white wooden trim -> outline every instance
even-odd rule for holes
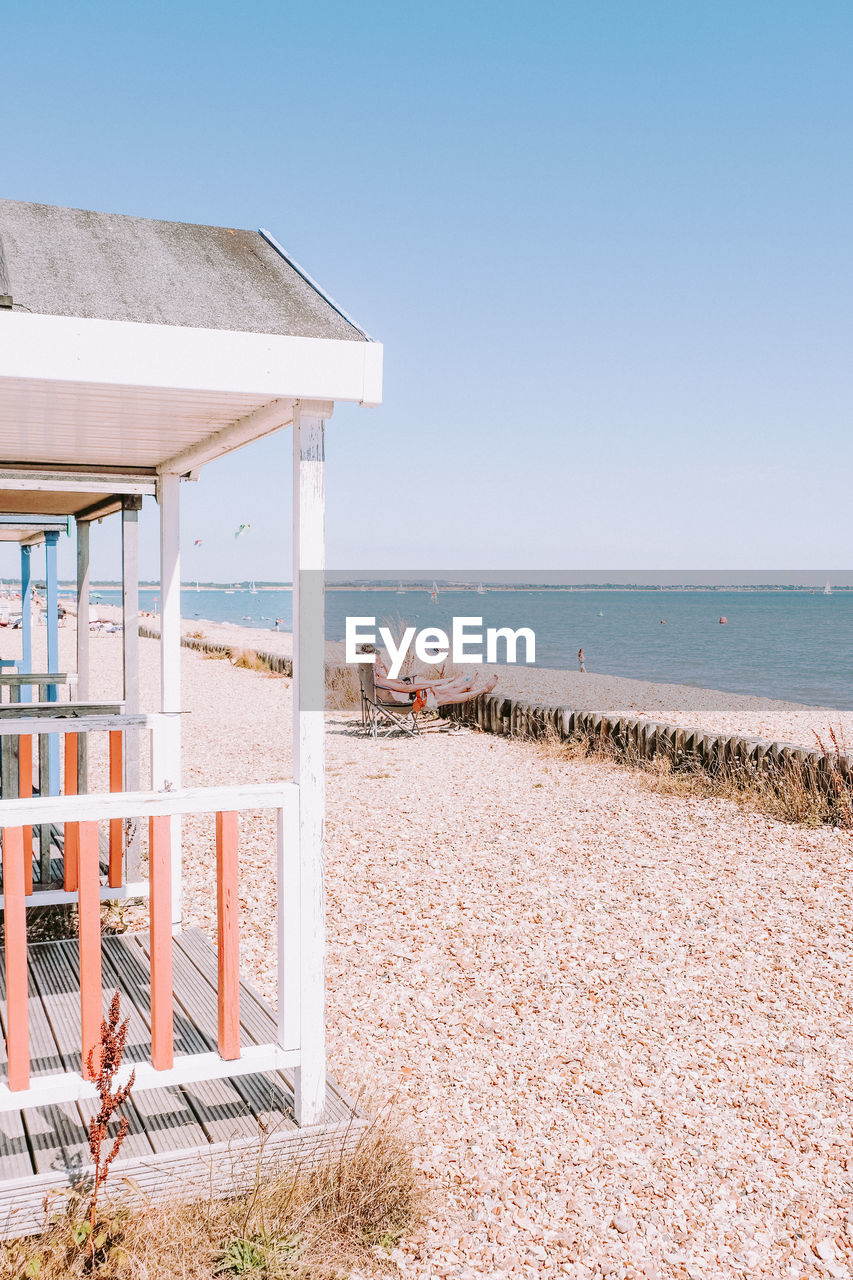
[[[157,756],[162,775],[152,779],[152,785],[169,789],[181,787],[181,676],[180,549],[180,476],[172,473],[161,476],[158,488],[160,511],[160,565],[161,569],[160,632],[161,710],[168,718],[161,731]],[[180,929],[182,921],[182,854],[181,823],[174,817],[170,825],[172,882],[171,887],[173,926]]]
[[[224,1060],[215,1052],[193,1054],[178,1058],[172,1068],[158,1071],[149,1063],[126,1064],[116,1073],[116,1086],[122,1086],[135,1071],[134,1090],[144,1090],[288,1069],[296,1066],[299,1056],[298,1051],[286,1052],[272,1044],[246,1046],[241,1049],[241,1058],[234,1060]],[[6,1084],[0,1084],[0,1113],[96,1098],[96,1086],[74,1071],[34,1078],[30,1089],[12,1092]]]
[[[132,793],[95,793],[73,796],[58,796],[0,800],[0,830],[5,828],[52,823],[96,821],[130,817],[147,817],[285,808],[296,805],[298,788],[292,782],[269,783],[183,789],[163,792],[143,791]]]
[[[48,380],[53,383],[88,383],[117,386],[264,395],[272,397],[377,403],[381,393],[381,344],[375,342],[283,336],[97,319],[86,319],[8,312],[3,315],[3,341],[0,345],[0,378]]]
[[[293,803],[279,810],[277,817],[276,858],[277,886],[277,927],[278,937],[277,960],[277,1024],[279,1045],[286,1050],[299,1044],[300,1032],[301,965],[300,914],[300,836],[298,803]]]
[[[76,904],[79,898],[79,891],[51,890],[44,890],[26,896],[25,903],[26,908],[57,905]],[[101,902],[148,897],[150,883],[146,880],[126,884],[120,887],[100,886],[100,898]],[[0,892],[0,910],[5,909],[5,895]]]
[[[277,399],[232,423],[222,430],[213,433],[201,441],[164,461],[158,469],[161,474],[174,473],[182,476],[193,472],[210,461],[278,430],[290,422],[292,417],[293,401],[288,399]]]
[[[299,889],[300,967],[299,1042],[302,1052],[295,1082],[295,1107],[298,1125],[317,1124],[325,1108],[326,1078],[325,1020],[324,751],[324,614],[325,522],[324,411],[329,407],[298,404],[293,416],[294,556],[293,587],[293,734],[294,777],[299,789]]]
[[[61,717],[44,717],[0,718],[0,737],[50,733],[54,734],[100,732],[114,730],[153,729],[162,718],[158,715],[141,713],[133,716],[124,714],[106,715],[85,715]],[[31,704],[43,707],[49,704]]]
[[[119,474],[91,473],[83,470],[51,472],[50,468],[8,469],[0,468],[0,490],[9,491],[44,492],[83,492],[87,494],[103,494],[111,496],[119,494],[131,494],[154,497],[156,490],[156,482],[153,476],[149,478]]]
[[[364,362],[364,381],[362,395],[360,402],[364,407],[377,407],[382,404],[383,388],[383,345],[372,340],[366,347]]]
[[[89,698],[90,677],[90,634],[89,630],[90,610],[90,525],[86,522],[78,522],[76,526],[77,552],[77,628],[76,639],[78,683],[76,693],[79,700],[84,702]]]
[[[332,308],[369,342],[373,340],[364,328],[347,313],[328,293],[284,248],[271,234],[267,229],[259,228],[259,233],[267,242]]]
[[[181,710],[181,643],[180,583],[180,478],[176,473],[162,476],[159,485],[160,521],[160,608],[161,624],[160,628],[161,712],[177,717]],[[175,771],[175,776],[167,776],[166,782],[178,787],[180,780],[180,727],[176,718],[173,745],[176,757],[166,762],[166,767]]]
[[[129,505],[136,500],[130,499],[123,504],[121,515],[122,545],[122,630],[123,696],[127,714],[134,715],[140,711],[139,597],[139,504]],[[123,743],[123,788],[128,791],[138,791],[141,786],[141,755],[139,735],[133,733],[125,735]],[[139,875],[140,857],[140,836],[137,822],[132,820],[126,836],[124,863],[124,874],[128,879]]]

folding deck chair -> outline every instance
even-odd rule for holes
[[[359,677],[361,696],[362,724],[375,740],[381,732],[384,737],[396,729],[410,736],[419,735],[421,731],[418,721],[418,712],[413,703],[385,703],[378,700],[375,679],[374,663],[359,663]]]

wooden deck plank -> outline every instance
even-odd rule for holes
[[[234,1138],[257,1135],[259,1131],[254,1111],[252,1086],[246,1084],[247,1077],[193,1083],[184,1088],[211,1142],[228,1141]],[[195,1052],[216,1051],[217,1037],[217,1013],[215,996],[187,956],[175,945],[173,950],[174,996],[176,1035],[178,1026],[189,1023],[200,1040]],[[146,934],[135,935],[141,951],[147,956],[150,943]]]
[[[205,1200],[211,1195],[232,1196],[255,1185],[259,1173],[274,1175],[285,1162],[296,1162],[303,1169],[330,1155],[335,1157],[344,1149],[355,1147],[367,1124],[360,1117],[349,1126],[319,1126],[273,1135],[261,1146],[256,1136],[142,1158],[118,1159],[113,1166],[107,1194],[120,1203],[145,1208],[150,1205],[197,1199]],[[67,1179],[57,1170],[41,1175],[15,1179],[0,1183],[0,1238],[36,1233],[44,1225],[43,1198],[67,1187]]]
[[[365,1124],[330,1082],[329,1095],[341,1117],[304,1130],[294,1126],[292,1085],[282,1072],[133,1094],[132,1102],[141,1120],[132,1150],[129,1139],[113,1169],[113,1190],[122,1199],[138,1194],[153,1201],[207,1194],[211,1187],[230,1192],[253,1183],[259,1158],[273,1169],[283,1158],[308,1162],[357,1139]],[[42,1196],[87,1172],[88,1152],[83,1115],[72,1103],[19,1115],[0,1116],[0,1237],[37,1229],[42,1221]],[[33,1076],[80,1065],[79,988],[76,941],[34,944],[39,978],[57,988],[50,1002],[51,1014],[57,1019],[57,1003],[68,1003],[61,1021],[69,1047],[62,1052],[39,992],[39,982],[33,979],[31,1042]],[[177,1053],[201,1052],[216,1047],[216,948],[199,930],[177,936],[175,948],[175,1036]],[[130,1019],[127,1060],[150,1058],[150,982],[145,935],[109,935],[102,940],[106,1006],[116,985],[123,991],[123,1015]],[[265,1043],[275,1038],[275,1022],[269,1009],[247,982],[242,983],[241,1001],[243,1043]],[[258,1116],[269,1126],[262,1144]],[[15,1128],[4,1147],[5,1126],[11,1122]],[[4,1074],[0,1043],[0,1076]],[[6,1011],[0,1003],[0,1022]]]
[[[0,1181],[32,1174],[34,1169],[21,1114],[17,1112],[0,1113]],[[0,966],[0,1020],[4,1034],[0,1038],[0,1077],[7,1079],[7,1062],[5,1032],[7,1017],[5,977],[5,955]]]
[[[31,971],[40,994],[42,1004],[65,1069],[79,1071],[81,1067],[81,1007],[79,985],[79,950],[76,942],[68,940],[31,947]],[[123,1110],[129,1121],[129,1130],[124,1144],[128,1155],[150,1154],[152,1147],[146,1136],[142,1122],[132,1098]],[[76,1103],[85,1135],[78,1157],[81,1163],[88,1163],[88,1124],[98,1105],[93,1098]],[[104,989],[103,1007],[105,1013],[113,994],[113,988]]]
[[[258,1044],[275,1042],[277,1031],[276,1020],[270,1008],[255,987],[246,978],[241,978],[241,997],[240,1001],[241,1025],[246,1043]],[[216,953],[213,944],[199,928],[193,928],[184,931],[175,938],[176,949],[181,949],[192,961],[215,991],[216,975]],[[327,1112],[330,1121],[344,1123],[352,1117],[355,1109],[330,1076],[327,1081]],[[293,1086],[291,1073],[279,1073],[285,1085],[285,1093],[290,1097],[290,1109],[292,1113]]]
[[[127,1061],[150,1061],[151,1050],[149,974],[146,963],[133,939],[125,935],[112,935],[103,938],[103,954],[105,975],[109,974],[109,981],[121,989],[123,997],[123,1013],[130,1021],[127,1048]],[[132,1095],[153,1148],[159,1152],[179,1150],[205,1144],[207,1138],[188,1100],[179,1088],[134,1091]]]
[[[178,1090],[133,1090],[130,1101],[134,1114],[128,1111],[131,1127],[126,1142],[130,1142],[131,1134],[145,1135],[147,1142],[138,1144],[140,1153],[153,1151],[158,1152],[180,1149],[204,1141],[204,1135]],[[104,984],[104,1011],[106,1015],[115,988],[121,992],[121,1016],[129,1021],[128,1034],[125,1050],[125,1062],[148,1062],[150,1055],[150,1030],[126,990],[124,973],[114,960],[115,950],[121,948],[121,939],[107,935],[102,941]],[[76,963],[76,943],[70,941],[54,944],[65,952],[64,958],[73,968]],[[80,1103],[83,1108],[94,1107],[94,1103]]]
[[[291,1074],[267,1072],[241,1077],[236,1082],[257,1117],[269,1131],[295,1127],[293,1078]],[[215,947],[201,930],[193,929],[179,933],[175,939],[175,949],[196,971],[197,977],[192,979],[194,989],[197,993],[197,1009],[203,1021],[212,1027],[217,1007],[217,959]],[[247,984],[241,981],[240,1018],[243,1042],[252,1044],[275,1043],[276,1023],[260,996]]]
[[[226,1080],[201,1081],[182,1087],[180,1092],[203,1131],[202,1138],[211,1142],[226,1141],[233,1137],[257,1134],[258,1130],[244,1095],[237,1086],[237,1082]],[[176,970],[174,998],[175,1047],[178,1054],[189,1054],[210,1051],[216,1045],[198,1025],[192,1001],[181,990],[181,978]],[[150,1026],[151,1009],[148,973],[148,935],[123,935],[128,949],[124,964],[137,975],[143,975],[143,980],[132,981],[132,997]]]
[[[276,1022],[271,1011],[255,988],[241,975],[240,1021],[246,1042],[256,1044],[274,1042],[277,1033]],[[176,949],[182,950],[190,959],[211,987],[214,1011],[216,1006],[217,959],[216,948],[210,939],[197,927],[182,931],[175,939]]]
[[[80,1112],[74,1103],[62,1103],[49,1107],[25,1109],[21,1114],[36,1172],[64,1171],[79,1166],[81,1150],[87,1146],[87,1136]],[[62,1058],[44,1009],[32,970],[32,954],[36,947],[30,947],[29,1004],[31,1071],[32,1077],[62,1071]],[[5,1035],[7,1010],[4,1004],[1,1010]]]

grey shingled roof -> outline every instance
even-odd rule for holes
[[[0,199],[0,294],[11,294],[14,309],[40,314],[125,321],[320,338],[364,340],[367,336],[258,232],[110,214]]]

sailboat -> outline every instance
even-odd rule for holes
[[[430,596],[434,603],[437,599],[439,593],[437,584],[434,580],[430,592]]]
[[[476,589],[476,593],[481,595],[486,593],[486,589],[481,582]]]
[[[397,594],[404,594],[405,590],[401,581],[398,585]]]
[[[195,583],[195,587],[196,593],[200,591],[199,583],[197,579]]]
[[[832,595],[832,590],[831,585],[829,579],[827,579],[823,592],[824,595]]]
[[[249,587],[249,594],[258,594],[254,579],[252,580]]]

